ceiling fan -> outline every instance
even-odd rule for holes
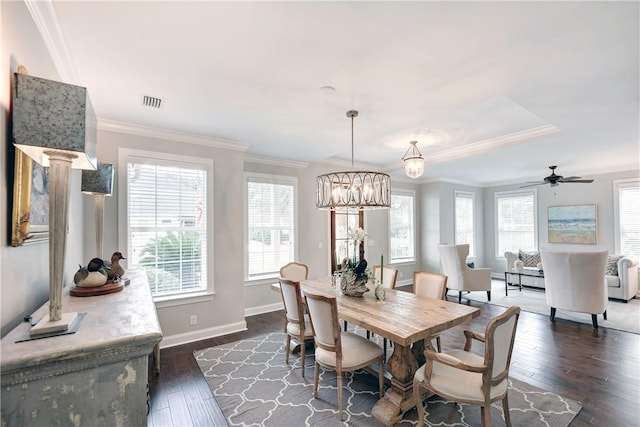
[[[568,177],[564,177],[560,175],[555,174],[555,169],[558,167],[554,165],[555,166],[548,166],[551,170],[551,174],[543,179],[543,181],[537,182],[527,182],[527,184],[519,188],[523,188],[546,184],[550,184],[551,188],[557,186],[561,183],[592,183],[594,179],[583,179],[580,177],[574,176]]]

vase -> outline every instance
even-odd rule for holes
[[[378,300],[383,301],[384,301],[386,294],[386,292],[383,286],[379,284],[375,288],[375,295]]]
[[[341,274],[340,284],[341,290],[343,294],[347,296],[362,297],[364,293],[369,291],[369,289],[366,285],[367,281],[362,279],[358,279],[356,275],[351,272]]]

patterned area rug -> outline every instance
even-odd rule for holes
[[[193,352],[195,357],[217,401],[230,425],[277,426],[331,426],[338,425],[361,426],[381,426],[379,422],[371,417],[371,409],[378,399],[377,386],[377,377],[362,370],[347,374],[343,384],[344,422],[340,422],[337,415],[337,386],[335,372],[321,370],[317,400],[313,398],[313,350],[306,357],[305,378],[301,376],[299,354],[290,355],[290,365],[285,364],[284,346],[285,334],[279,332]],[[567,426],[582,408],[579,403],[539,389],[510,377],[509,401],[513,426]],[[480,408],[462,404],[450,403],[434,396],[424,402],[427,426],[480,426]],[[491,408],[492,425],[504,425],[502,407],[499,402]],[[406,413],[399,426],[417,426],[417,411],[413,409]]]
[[[546,304],[546,294],[542,291],[524,288],[521,292],[517,287],[509,287],[508,296],[505,295],[504,281],[493,279],[492,284],[492,300],[490,304],[506,307],[517,305],[524,311],[550,316],[550,307]],[[612,300],[608,300],[606,321],[602,315],[598,315],[598,326],[602,327],[640,334],[640,300],[636,298],[631,300],[627,303]],[[587,313],[582,313],[557,309],[556,318],[587,324],[592,324],[591,315]],[[486,292],[471,292],[462,296],[463,300],[468,299],[480,302],[488,302]],[[457,293],[449,292],[449,301],[457,301]]]

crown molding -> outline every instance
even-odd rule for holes
[[[23,0],[32,18],[42,37],[46,47],[50,54],[55,67],[60,77],[65,83],[81,85],[81,80],[67,42],[63,31],[61,27],[55,7],[51,0]]]
[[[284,159],[262,156],[246,154],[244,156],[244,161],[247,163],[253,163],[267,165],[271,165],[281,167],[285,167],[299,169],[303,169],[307,167],[311,163],[306,162]]]
[[[190,133],[171,130],[129,123],[102,119],[98,119],[98,129],[101,130],[148,137],[199,145],[210,147],[244,152],[248,148],[248,144],[245,144],[230,140],[199,135]]]

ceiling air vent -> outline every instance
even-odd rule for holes
[[[151,108],[160,109],[162,105],[162,99],[160,98],[150,96],[146,95],[143,95],[143,99],[142,102],[143,106],[149,107]]]

